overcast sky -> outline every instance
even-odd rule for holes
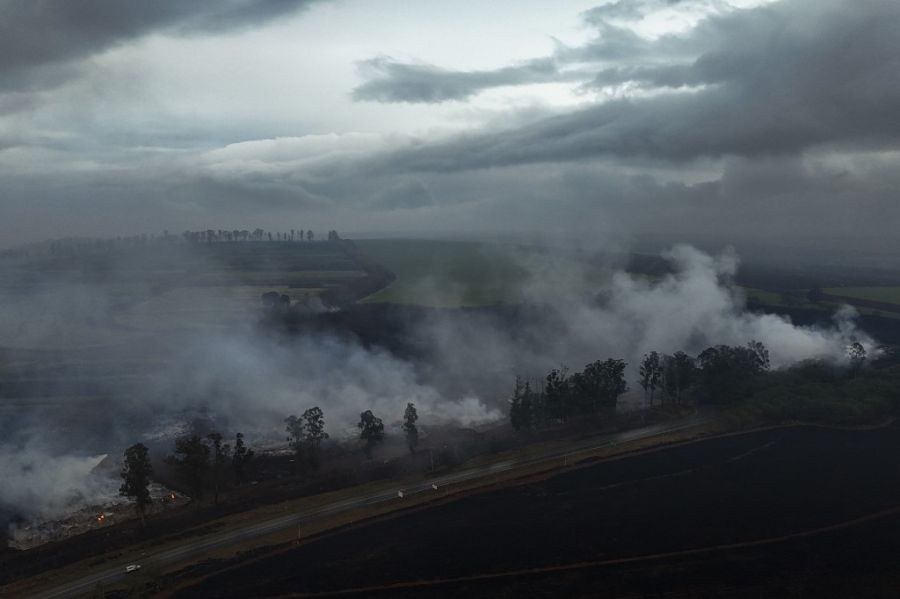
[[[900,3],[896,0],[491,0],[154,0],[0,0],[0,245],[75,235],[110,235],[206,228],[303,228],[402,233],[572,233],[589,240],[663,234],[690,240],[701,236],[795,242],[801,245],[859,243],[897,248],[900,211]]]

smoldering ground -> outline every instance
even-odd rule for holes
[[[730,283],[739,263],[733,254],[710,256],[688,246],[676,246],[666,254],[673,272],[653,279],[614,270],[599,298],[585,279],[584,269],[560,258],[534,264],[519,256],[529,275],[520,290],[530,305],[514,311],[478,310],[439,310],[403,324],[411,353],[392,351],[374,339],[362,340],[351,333],[320,327],[290,333],[257,326],[258,308],[248,308],[243,318],[218,327],[156,324],[156,330],[138,329],[116,319],[115,277],[136,267],[107,269],[103,285],[77,284],[78,311],[65,301],[32,303],[41,313],[28,316],[28,292],[20,292],[15,308],[2,316],[17,323],[19,333],[3,343],[14,348],[17,337],[52,348],[55,336],[45,323],[87,318],[88,323],[111,323],[121,337],[113,344],[57,350],[52,361],[41,365],[41,355],[7,351],[6,376],[71,373],[73,360],[82,372],[76,376],[58,376],[54,397],[22,398],[11,392],[4,398],[0,466],[6,485],[0,487],[0,503],[27,517],[51,516],[96,493],[97,482],[83,466],[97,453],[119,455],[124,447],[140,440],[156,451],[169,451],[172,440],[200,415],[222,432],[244,431],[251,440],[283,441],[283,417],[319,405],[325,412],[327,430],[335,439],[352,436],[361,410],[372,409],[395,433],[407,402],[417,405],[422,424],[455,423],[466,426],[504,417],[507,396],[516,375],[538,377],[560,364],[578,368],[595,359],[623,358],[630,363],[629,381],[634,381],[637,361],[647,351],[696,353],[713,344],[743,344],[755,338],[768,345],[774,368],[813,358],[843,361],[848,344],[858,340],[871,349],[873,341],[853,325],[852,312],[842,312],[829,327],[799,327],[783,317],[747,312],[741,295]],[[50,298],[73,297],[74,282],[60,278],[42,281],[40,292]],[[431,288],[442,293],[439,280]],[[94,384],[85,392],[85,378]],[[30,318],[36,327],[27,331]]]

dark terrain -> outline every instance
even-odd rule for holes
[[[781,537],[827,527],[900,506],[900,432],[896,427],[856,431],[793,426],[718,438],[590,465],[543,480],[486,493],[345,530],[255,562],[238,565],[183,591],[180,596],[244,597],[366,588],[359,596],[553,596],[632,596],[673,591],[685,596],[868,595],[900,590],[900,568],[895,559],[900,549],[900,519],[896,512],[849,526],[786,539]],[[613,564],[584,564],[706,548],[710,551]],[[378,590],[372,587],[410,582],[413,586]],[[717,547],[759,541],[749,547]],[[483,576],[481,580],[447,580]],[[559,568],[529,573],[520,570]]]

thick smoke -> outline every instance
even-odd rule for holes
[[[449,315],[420,330],[424,345],[434,347],[437,360],[431,371],[435,379],[445,382],[471,381],[468,391],[490,398],[505,398],[513,372],[528,377],[540,376],[553,367],[568,366],[577,370],[591,361],[613,357],[627,360],[632,380],[636,378],[637,364],[646,351],[672,352],[684,351],[694,356],[709,346],[719,344],[743,345],[752,340],[762,341],[769,348],[772,366],[778,368],[811,358],[839,362],[846,360],[847,346],[858,340],[870,351],[875,343],[854,325],[855,311],[847,305],[834,316],[833,327],[799,327],[784,316],[747,312],[742,294],[731,282],[739,264],[732,251],[715,257],[681,244],[664,254],[673,266],[673,273],[659,278],[642,277],[619,270],[613,272],[602,296],[592,295],[587,272],[569,259],[526,261],[522,264],[531,274],[521,294],[539,308],[514,324],[481,315]]]
[[[280,422],[287,414],[299,414],[308,407],[322,406],[331,435],[341,438],[351,435],[362,411],[372,409],[389,426],[400,421],[407,402],[415,403],[423,420],[435,424],[454,423],[466,426],[498,419],[502,414],[473,397],[445,397],[418,376],[414,365],[378,348],[367,349],[352,339],[325,334],[315,334],[294,340],[256,334],[246,330],[244,334],[201,338],[189,343],[174,361],[176,365],[157,379],[150,396],[170,398],[172,407],[187,409],[197,405],[197,398],[209,398],[205,402],[214,418],[225,418],[231,426],[271,431],[274,425],[282,438]]]
[[[452,423],[465,426],[502,419],[509,390],[516,375],[537,377],[562,364],[577,369],[594,360],[614,357],[628,360],[632,384],[638,360],[647,351],[698,353],[712,344],[743,344],[755,339],[768,345],[774,368],[811,358],[842,361],[849,343],[858,340],[871,349],[873,341],[855,328],[849,308],[836,316],[834,325],[826,328],[798,327],[784,317],[748,312],[731,281],[739,263],[732,253],[712,257],[688,246],[676,246],[665,255],[673,266],[672,274],[650,279],[615,270],[599,298],[586,273],[567,258],[537,262],[518,256],[530,277],[519,293],[531,307],[521,309],[437,312],[415,322],[406,334],[421,354],[403,358],[377,346],[365,346],[351,335],[321,331],[290,335],[254,328],[255,313],[248,311],[244,322],[225,328],[177,328],[162,322],[156,336],[143,329],[123,328],[121,343],[111,351],[132,363],[152,365],[130,377],[118,376],[98,392],[102,399],[74,394],[65,402],[3,405],[7,443],[0,450],[0,502],[30,516],[62,511],[79,497],[94,495],[111,482],[98,483],[89,473],[100,453],[119,455],[126,445],[142,440],[155,452],[170,451],[172,438],[200,414],[221,431],[253,433],[251,440],[283,443],[283,418],[317,405],[324,409],[328,432],[336,439],[352,436],[361,411],[371,408],[395,432],[407,401],[417,404],[423,426]],[[116,306],[105,291],[95,298],[86,297],[88,286],[79,286],[76,303],[100,323],[108,322]],[[72,311],[52,315],[54,302],[40,302],[45,320],[64,320]],[[201,302],[192,301],[191,310],[214,309]],[[20,323],[26,301],[14,304]],[[100,408],[85,408],[84,401],[100,402]],[[41,294],[57,297],[42,284]],[[79,368],[90,369],[90,355]],[[2,343],[13,346],[15,337]]]
[[[786,317],[746,312],[742,296],[726,284],[737,272],[737,257],[728,252],[718,257],[709,256],[689,246],[680,245],[667,252],[666,257],[673,263],[676,272],[657,281],[646,281],[620,273],[614,276],[608,304],[604,309],[583,315],[587,322],[596,322],[597,329],[606,332],[607,338],[619,339],[625,356],[634,361],[643,353],[652,350],[671,352],[682,350],[695,354],[714,344],[744,344],[750,340],[761,340],[769,347],[773,367],[783,367],[798,361],[815,358],[837,361],[845,359],[847,346],[857,339],[871,347],[873,343],[867,336],[857,331],[852,322],[854,312],[848,306],[835,316],[837,326],[830,329],[795,326]]]
[[[13,506],[22,516],[45,518],[59,517],[70,510],[87,504],[100,505],[115,500],[118,486],[113,479],[95,472],[95,468],[105,459],[106,455],[80,457],[75,455],[57,455],[33,442],[23,447],[0,446],[0,474],[5,482],[0,488],[0,507]]]

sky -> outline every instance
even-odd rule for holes
[[[657,236],[690,242],[708,237],[800,246],[899,250],[900,204],[900,3],[895,0],[455,0],[162,0],[124,3],[117,0],[0,0],[0,246],[71,236],[109,236],[193,229],[313,228],[375,234],[512,236],[539,234],[570,236],[600,244]]]

